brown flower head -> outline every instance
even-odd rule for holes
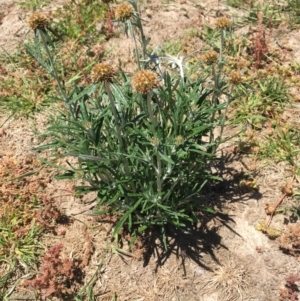
[[[217,62],[218,58],[218,53],[214,51],[208,51],[208,52],[204,54],[202,59],[205,64],[210,65],[215,64],[213,63]]]
[[[149,70],[142,70],[140,71],[139,71],[133,76],[132,81],[132,86],[135,91],[142,94],[146,94],[148,93],[155,88],[159,87],[159,80],[156,74],[153,72]]]
[[[159,86],[159,80],[156,74],[153,72],[149,70],[143,70],[139,71],[133,76],[132,81],[132,86],[135,91],[142,94],[146,94],[148,93]]]
[[[235,71],[231,72],[231,73],[229,77],[229,82],[234,85],[239,85],[242,81],[243,79],[240,73]]]
[[[115,74],[115,71],[111,65],[106,63],[98,63],[92,68],[91,73],[91,78],[94,83],[97,83],[103,81],[111,81]]]
[[[116,20],[120,21],[124,21],[128,19],[130,19],[134,12],[133,6],[127,2],[125,2],[116,7],[115,12],[115,16]]]
[[[218,29],[226,30],[230,29],[231,23],[229,19],[225,17],[221,17],[216,20],[215,27]]]
[[[30,17],[28,21],[29,25],[32,30],[41,29],[43,29],[47,27],[49,23],[47,18],[42,14],[38,12],[34,12]]]

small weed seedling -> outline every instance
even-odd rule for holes
[[[27,0],[19,3],[19,4],[22,8],[27,9],[31,11],[36,11],[34,10],[40,9],[44,6],[45,6],[52,2],[49,0]]]

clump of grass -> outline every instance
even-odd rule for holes
[[[289,163],[294,169],[296,173],[299,170],[298,161],[300,150],[299,151],[300,140],[299,131],[291,126],[279,124],[275,128],[271,136],[266,136],[266,143],[261,143],[259,155],[264,158],[272,158],[272,161],[278,162],[283,161]]]
[[[34,268],[39,257],[42,253],[43,247],[39,241],[42,234],[46,229],[51,231],[54,230],[54,225],[63,215],[54,204],[52,200],[43,193],[47,181],[43,177],[36,175],[40,169],[40,165],[38,161],[32,158],[27,158],[23,160],[18,160],[12,157],[2,157],[0,160],[0,208],[0,268],[1,272],[0,283],[1,289],[0,296],[4,298],[8,288],[11,293],[11,288],[16,285],[13,280],[15,276],[15,271],[21,269],[27,272]]]
[[[31,60],[29,58],[24,51],[20,51],[12,55],[4,55],[0,58],[1,66],[2,66],[0,75],[1,79],[0,88],[0,106],[2,110],[7,110],[19,114],[26,115],[39,110],[53,101],[52,97],[49,97],[49,92],[54,90],[52,83],[48,76],[41,74],[41,68]],[[25,77],[24,73],[27,73]]]
[[[240,263],[237,259],[230,256],[224,260],[224,263],[215,269],[211,275],[205,275],[205,279],[203,281],[203,286],[202,291],[206,296],[213,293],[218,293],[218,299],[226,301],[233,301],[243,299],[244,294],[245,295],[250,284],[250,272],[248,268]]]
[[[110,14],[107,14],[109,8],[105,2],[101,1],[91,0],[93,1],[71,1],[66,4],[55,12],[54,16],[61,20],[57,24],[56,28],[58,32],[69,39],[71,39],[82,45],[83,44],[88,45],[93,44],[100,41],[104,41],[108,38],[105,35],[106,31],[110,36],[113,32],[113,28],[111,26],[110,31],[104,27],[110,24],[104,22],[105,18],[111,18]]]
[[[292,23],[300,24],[300,5],[299,1],[295,0],[288,0],[286,1],[288,5],[288,10],[290,14],[290,19]]]
[[[241,7],[242,4],[243,6],[244,1],[240,0],[227,0],[227,4],[230,6],[237,8]]]
[[[286,18],[285,17],[283,13],[283,9],[282,4],[278,3],[275,1],[261,2],[253,1],[249,1],[249,13],[247,18],[246,19],[252,23],[256,23],[258,22],[260,18],[262,18],[261,23],[270,28],[275,27]]]
[[[272,73],[265,70],[262,70],[254,75],[260,79],[247,78],[244,82],[245,86],[240,86],[236,93],[232,106],[234,109],[234,117],[232,120],[233,123],[247,122],[248,125],[260,131],[265,126],[267,122],[272,123],[276,122],[278,120],[289,100],[289,86],[286,82],[285,78],[280,78],[276,75],[272,75]]]
[[[27,0],[25,1],[21,1],[19,4],[21,8],[26,9],[33,11],[40,9],[44,6],[45,6],[52,2],[49,0]]]

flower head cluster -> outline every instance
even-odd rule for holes
[[[29,27],[33,30],[39,29],[43,29],[47,27],[49,23],[47,18],[42,14],[38,12],[34,12],[30,17],[28,21],[29,25]]]
[[[235,71],[231,72],[231,73],[229,77],[229,82],[234,85],[239,85],[242,81],[243,79],[240,73]]]
[[[103,81],[111,81],[115,74],[115,70],[114,69],[110,64],[104,63],[98,63],[92,68],[91,73],[91,78],[94,83],[97,83]]]
[[[127,2],[125,2],[116,7],[115,12],[115,16],[116,20],[120,21],[124,21],[128,19],[130,19],[134,12],[134,9],[132,5]]]
[[[152,137],[150,140],[151,144],[156,147],[160,146],[159,145],[159,141],[157,137]]]
[[[215,64],[213,63],[217,62],[218,58],[218,53],[214,51],[208,51],[208,52],[204,54],[202,59],[205,64],[210,65]]]
[[[87,130],[91,129],[92,127],[92,123],[90,121],[86,121],[83,123],[83,127]]]
[[[132,86],[135,91],[142,94],[146,94],[148,93],[159,86],[159,80],[156,74],[153,72],[149,70],[143,70],[139,71],[133,76],[132,81]]]
[[[227,18],[225,17],[221,17],[216,20],[215,27],[218,29],[226,30],[230,29],[231,25],[231,21]]]
[[[176,136],[175,140],[177,145],[183,144],[184,140],[183,136],[179,135],[180,136]]]

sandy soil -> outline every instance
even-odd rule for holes
[[[127,256],[114,252],[115,247],[111,240],[111,225],[99,222],[94,216],[89,215],[94,199],[92,195],[80,200],[65,193],[70,187],[70,183],[51,181],[47,188],[50,195],[55,195],[66,214],[73,216],[74,222],[70,225],[61,227],[67,232],[64,236],[45,235],[43,243],[48,247],[60,241],[64,243],[64,253],[65,257],[80,258],[91,243],[93,251],[88,264],[84,269],[86,282],[96,274],[94,290],[97,300],[112,300],[114,293],[118,296],[118,300],[175,301],[222,301],[231,300],[274,301],[279,300],[279,288],[284,286],[286,277],[292,273],[300,275],[300,266],[297,258],[283,253],[279,248],[279,242],[268,238],[263,232],[255,230],[259,221],[266,219],[265,205],[275,203],[282,195],[281,188],[290,177],[284,164],[275,164],[265,167],[259,162],[255,174],[255,180],[259,186],[259,190],[242,191],[237,178],[243,172],[253,172],[244,167],[253,159],[246,156],[236,156],[232,154],[225,163],[227,181],[208,192],[208,198],[220,212],[216,217],[206,217],[198,229],[189,229],[186,234],[176,233],[170,238],[173,242],[171,250],[166,252],[153,240],[154,246],[148,258],[142,256],[142,252],[138,248]],[[196,26],[200,27],[203,22],[213,22],[214,18],[221,13],[228,15],[237,15],[238,11],[230,8],[218,1],[202,1],[178,0],[164,3],[156,0],[145,3],[146,34],[152,37],[152,46],[168,41],[170,37],[184,40],[186,31]],[[34,132],[35,128],[42,131],[47,125],[45,113],[37,114],[33,119],[11,118],[3,127],[5,132],[0,138],[0,156],[12,155],[17,158],[26,157],[31,155],[38,156],[31,149],[39,143]],[[0,0],[0,10],[4,15],[0,29],[0,46],[6,51],[12,51],[17,43],[23,40],[27,33],[26,20],[28,13],[18,7],[18,1]],[[288,44],[291,49],[289,56],[293,59],[300,60],[299,30],[289,31],[282,25],[275,34],[276,38]],[[110,60],[132,53],[132,46],[126,38],[112,38],[105,47],[117,46],[110,56]],[[271,226],[282,231],[287,228],[287,216],[278,214],[274,218]],[[192,48],[201,48],[202,44],[195,38],[185,42]],[[41,9],[47,13],[64,1],[57,1]],[[2,116],[0,120],[0,126],[7,117]],[[125,67],[131,62],[123,61]],[[110,251],[106,252],[108,246]]]

